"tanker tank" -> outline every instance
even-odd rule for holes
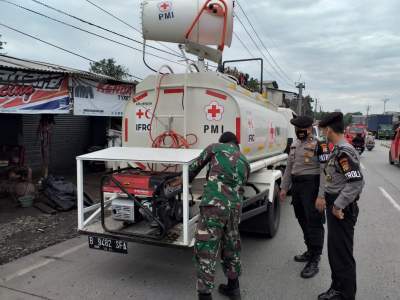
[[[253,93],[241,87],[233,80],[224,74],[213,72],[202,72],[198,73],[178,74],[170,74],[162,76],[153,75],[149,76],[137,86],[137,92],[135,98],[126,105],[123,125],[123,145],[133,147],[188,147],[196,149],[203,149],[210,144],[217,142],[219,137],[223,132],[232,131],[239,137],[242,151],[250,161],[255,161],[283,153],[287,145],[287,130],[288,124],[286,120],[273,104],[269,102],[258,93]],[[183,140],[181,145],[172,139],[179,135]],[[165,133],[173,133],[171,136]]]

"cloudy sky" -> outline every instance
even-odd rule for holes
[[[367,104],[372,106],[371,112],[379,113],[383,111],[383,98],[390,98],[387,109],[400,111],[400,1],[396,0],[256,0],[249,1],[241,0],[241,4],[254,25],[259,35],[280,67],[290,79],[283,80],[284,75],[279,75],[266,63],[265,78],[277,80],[281,88],[295,91],[293,82],[300,80],[306,82],[306,93],[318,98],[324,110],[340,109],[344,112],[357,111],[366,111]],[[76,52],[86,57],[96,60],[111,57],[129,68],[130,73],[143,78],[150,72],[144,65],[141,59],[141,52],[106,41],[14,7],[0,0],[0,23],[10,26]],[[85,60],[58,50],[0,26],[1,39],[7,42],[6,51],[8,55],[45,61],[87,70],[89,62]],[[132,29],[100,11],[85,0],[40,0],[48,4],[123,34],[139,39],[141,35]],[[140,29],[140,0],[91,0],[110,12],[121,18],[136,28]],[[8,0],[29,8],[139,48],[141,47],[128,40],[108,34],[41,6],[30,0]],[[224,52],[224,59],[248,58],[249,54],[235,37],[232,47]],[[239,23],[235,22],[235,32],[248,47],[254,56],[261,55]],[[166,61],[156,58],[148,59],[154,67],[160,66]],[[153,51],[152,52],[176,61],[175,57]],[[255,74],[257,66],[248,66],[249,73]],[[242,22],[246,21],[241,11],[237,9],[237,13]]]

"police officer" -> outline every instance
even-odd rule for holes
[[[295,126],[297,140],[291,147],[287,167],[285,171],[281,186],[281,200],[285,199],[288,191],[292,186],[292,203],[295,215],[303,232],[305,244],[307,248],[306,252],[300,255],[295,255],[294,260],[298,262],[308,262],[301,273],[301,277],[306,278],[314,277],[319,271],[319,263],[323,248],[324,240],[324,224],[325,220],[323,209],[325,207],[324,190],[324,177],[319,176],[323,173],[324,165],[329,156],[329,150],[326,144],[319,141],[312,135],[312,129],[313,119],[306,116],[291,119],[291,123]],[[322,208],[319,212],[316,207]]]
[[[195,237],[195,259],[197,271],[197,287],[199,299],[207,300],[212,298],[211,294],[214,284],[217,255],[221,252],[222,266],[225,274],[228,279],[228,285],[219,285],[219,293],[235,299],[240,299],[239,277],[241,273],[241,263],[240,259],[241,245],[239,228],[242,200],[242,187],[246,182],[250,173],[250,168],[247,159],[241,154],[237,138],[232,132],[225,132],[220,138],[219,143],[208,146],[190,167],[190,182],[207,165],[209,165],[206,183],[200,207],[200,216]]]
[[[353,254],[354,230],[357,221],[359,210],[357,202],[364,186],[364,181],[360,166],[359,156],[356,150],[346,140],[343,134],[344,130],[343,113],[331,113],[320,122],[320,127],[324,128],[328,140],[335,145],[333,152],[325,168],[326,179],[325,196],[327,204],[326,211],[328,223],[328,254],[331,271],[331,277],[332,281],[330,289],[318,297],[319,300],[354,300],[356,293],[356,264]]]

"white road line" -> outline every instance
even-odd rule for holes
[[[11,280],[24,275],[42,267],[48,265],[48,264],[57,260],[65,256],[77,251],[87,245],[87,243],[83,243],[81,244],[66,250],[58,254],[53,256],[55,258],[49,258],[31,266],[22,269],[6,277],[1,279],[3,283]]]
[[[400,206],[391,196],[386,190],[381,187],[379,187],[380,190],[385,197],[386,198],[390,201],[393,206],[399,211],[400,211]]]

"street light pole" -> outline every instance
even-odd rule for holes
[[[298,115],[301,116],[302,114],[303,98],[303,89],[305,89],[305,83],[303,82],[301,83],[296,83],[296,88],[300,89],[299,90],[298,99]]]
[[[384,104],[384,112],[382,113],[386,114],[386,106],[387,102],[391,101],[390,100],[389,98],[386,98],[382,100]]]

